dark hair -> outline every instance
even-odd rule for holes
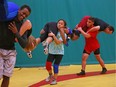
[[[28,5],[24,5],[20,7],[21,10],[25,8],[27,8],[30,13],[31,13],[31,9]]]
[[[63,21],[64,23],[65,28],[67,25],[66,21],[64,19],[60,19],[56,22],[58,23],[59,21]]]
[[[111,30],[113,34],[114,30],[114,27],[109,25],[107,28],[109,28],[110,32]]]
[[[95,18],[94,17],[90,17],[89,20],[91,20],[93,23],[95,20]]]
[[[80,34],[81,32],[77,30],[74,29],[72,30],[73,34],[78,35],[76,36],[80,37]]]

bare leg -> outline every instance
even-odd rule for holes
[[[41,43],[41,39],[40,38],[36,38],[36,42],[37,44]]]
[[[48,71],[49,75],[52,75],[52,70],[50,70]]]
[[[52,37],[48,37],[46,40],[46,43],[50,44],[53,40],[53,38]]]
[[[86,60],[87,60],[89,55],[85,53],[83,53],[82,60],[82,70],[86,71],[85,70],[86,66]]]
[[[98,55],[95,55],[96,58],[100,64],[102,68],[101,74],[105,74],[107,71],[106,67],[105,66],[104,62],[101,57],[99,53]]]
[[[6,76],[3,76],[3,80],[1,86],[2,87],[8,87],[9,86],[10,78]]]
[[[57,79],[58,74],[56,72],[54,75],[54,79]]]
[[[49,75],[46,79],[47,82],[51,80],[52,76],[52,69],[48,71],[47,69]]]
[[[102,68],[105,68],[105,66],[104,62],[101,57],[99,53],[98,55],[95,55],[96,58],[100,64]]]
[[[85,53],[83,53],[82,58],[82,68],[80,73],[77,73],[77,75],[85,75],[86,62],[86,60],[87,60],[89,55]]]
[[[30,20],[26,20],[21,27],[19,33],[21,36],[28,30],[30,30],[32,28],[32,24],[31,24]]]
[[[58,75],[59,74],[55,73],[51,83],[49,84],[52,85],[56,85],[57,83],[57,77]]]

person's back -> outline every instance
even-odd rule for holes
[[[100,30],[98,31],[103,31],[110,25],[108,24],[102,20],[98,18],[95,18],[94,26],[98,26],[99,25],[100,26]]]

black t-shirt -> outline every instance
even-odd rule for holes
[[[48,36],[48,33],[53,32],[56,36],[58,31],[57,24],[56,22],[47,22],[49,23],[45,24],[44,28],[43,28],[45,32],[42,34],[41,34],[40,38],[42,43]]]
[[[104,31],[106,28],[107,27],[110,25],[108,24],[102,20],[97,18],[95,18],[95,20],[94,25],[97,26],[99,25],[100,26],[100,30],[98,31]]]
[[[2,22],[0,22],[0,48],[3,49],[10,50],[14,50],[15,48],[15,37],[16,37],[14,33],[9,29],[8,28],[9,23],[13,21],[12,19],[12,21]],[[28,37],[31,33],[31,30],[26,32],[25,33],[22,37],[19,38],[22,38],[23,40],[21,43],[21,40],[18,41],[21,46],[24,45],[25,47],[26,41],[25,43],[26,40],[24,40],[25,39],[29,38]],[[21,26],[22,26],[23,21],[17,22],[15,21],[16,26],[19,32]],[[29,31],[30,33],[28,33]]]
[[[0,22],[0,48],[5,49],[11,50],[15,49],[14,43],[15,41],[15,36],[9,28],[8,30],[8,26],[10,22],[11,22],[13,21],[9,21],[7,22]],[[20,24],[21,26],[21,23]]]

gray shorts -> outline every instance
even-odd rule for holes
[[[15,64],[16,60],[16,54],[17,54],[16,50],[8,50],[0,49],[0,78],[4,77],[3,76],[3,75],[9,77],[13,76],[12,75]]]

